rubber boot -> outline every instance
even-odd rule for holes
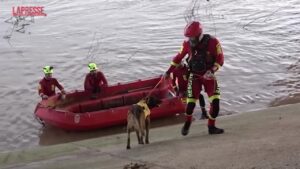
[[[185,136],[189,133],[189,129],[191,125],[191,122],[190,121],[186,121],[184,124],[183,128],[182,126],[181,134],[184,136]]]
[[[220,134],[224,133],[224,129],[218,128],[214,126],[208,126],[208,130],[209,134]]]
[[[201,118],[199,119],[208,119],[207,112],[205,108],[201,108],[202,114],[201,113]]]

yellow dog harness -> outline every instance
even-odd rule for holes
[[[144,108],[145,117],[149,116],[150,114],[150,110],[147,104],[146,105],[146,100],[143,99],[136,104]]]

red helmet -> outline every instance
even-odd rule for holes
[[[199,23],[201,22],[195,21],[188,23],[185,28],[184,33],[185,36],[188,37],[196,37],[202,34],[202,25]]]

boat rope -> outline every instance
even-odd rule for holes
[[[44,127],[45,127],[45,122],[34,114],[34,116],[35,120],[39,123]]]

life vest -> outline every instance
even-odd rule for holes
[[[209,34],[205,34],[200,42],[200,44],[195,48],[197,49],[191,49],[191,51],[187,60],[189,68],[190,71],[196,73],[203,73],[205,72],[213,66],[214,62],[213,58],[210,56],[208,56],[208,43],[211,38]]]

